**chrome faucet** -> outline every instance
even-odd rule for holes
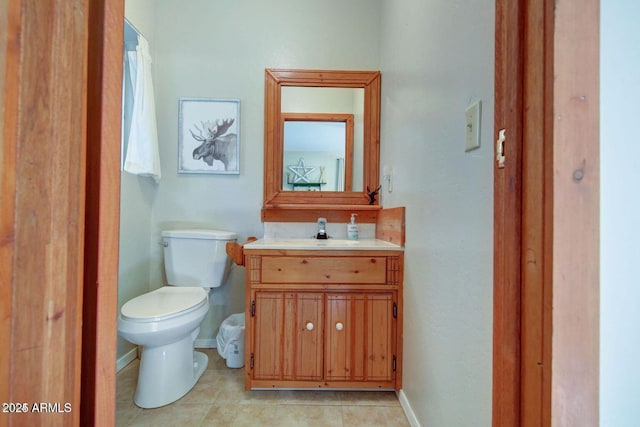
[[[327,222],[326,218],[318,218],[317,222],[318,230],[316,237],[316,239],[326,239],[328,238],[326,230],[326,226]]]

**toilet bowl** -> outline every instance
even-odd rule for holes
[[[195,384],[207,366],[207,357],[202,353],[193,351],[193,343],[198,334],[199,326],[209,309],[208,294],[203,288],[193,287],[178,288],[166,286],[128,301],[121,309],[121,315],[118,321],[118,330],[121,336],[131,342],[143,347],[139,369],[138,384],[134,398],[135,404],[146,409],[165,405],[178,399],[187,393]]]
[[[134,298],[123,305],[118,318],[118,332],[121,337],[142,348],[138,378],[134,399],[136,405],[143,408],[153,408],[166,405],[179,399],[191,390],[207,367],[208,360],[205,354],[194,350],[194,342],[198,335],[201,323],[209,309],[209,290],[222,285],[226,279],[231,262],[225,251],[226,242],[236,240],[236,234],[215,230],[178,230],[162,232],[164,251],[165,265],[169,286],[165,286]]]

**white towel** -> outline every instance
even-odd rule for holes
[[[125,171],[134,174],[153,177],[157,184],[161,176],[154,98],[153,85],[151,75],[151,58],[147,41],[142,37],[138,35],[138,45],[136,49],[135,80],[133,87],[134,97],[130,131],[124,167]]]

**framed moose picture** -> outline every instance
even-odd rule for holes
[[[179,114],[178,173],[235,174],[239,174],[240,112],[240,99],[187,98],[179,98]]]

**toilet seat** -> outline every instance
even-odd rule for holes
[[[198,287],[181,287],[165,286],[158,289],[134,298],[123,305],[121,309],[121,315],[123,319],[135,322],[155,322],[165,320],[184,315],[197,310],[208,303],[208,293],[204,288]]]

